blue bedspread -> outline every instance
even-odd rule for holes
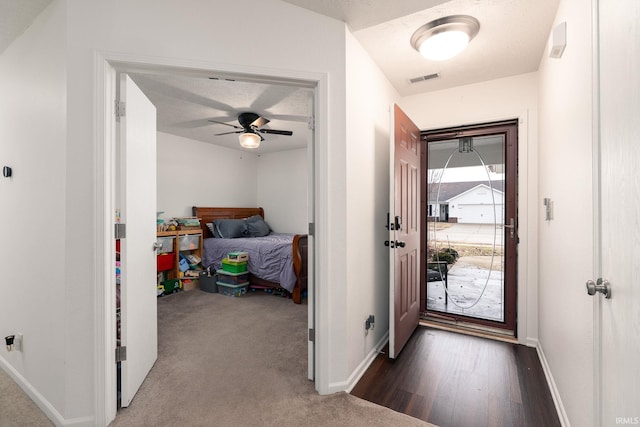
[[[248,271],[261,279],[279,283],[284,288],[292,292],[296,283],[296,279],[293,267],[292,245],[294,234],[272,233],[264,237],[225,239],[219,238],[208,238],[204,240],[202,265],[206,268],[210,267],[212,271],[221,269],[222,259],[226,257],[229,252],[243,251],[249,253]]]

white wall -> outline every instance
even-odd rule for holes
[[[347,321],[343,326],[346,332],[343,348],[337,348],[338,356],[347,358],[349,381],[353,384],[366,366],[362,360],[376,356],[375,348],[385,336],[389,327],[389,249],[383,245],[388,238],[388,232],[385,228],[386,215],[389,210],[389,184],[390,106],[399,99],[399,95],[353,36],[349,33],[346,38],[347,46],[347,142],[346,162],[347,178],[347,257],[349,261],[346,284],[339,290],[344,299],[339,308],[348,312]],[[375,329],[365,336],[364,322],[371,313],[375,316]]]
[[[576,426],[589,426],[594,424],[591,407],[593,392],[592,299],[586,296],[584,285],[586,280],[594,277],[593,255],[592,144],[594,136],[592,132],[591,39],[591,4],[580,0],[561,0],[554,23],[567,22],[567,46],[561,59],[542,58],[540,68],[539,198],[550,197],[554,204],[554,220],[540,223],[539,269],[540,273],[539,340],[571,425]]]
[[[344,23],[274,0],[164,1],[148,0],[103,2],[98,0],[54,0],[49,12],[39,18],[49,24],[34,26],[2,54],[2,109],[11,108],[17,119],[3,128],[12,152],[2,159],[15,167],[15,178],[1,182],[2,188],[12,187],[3,202],[2,219],[14,229],[6,237],[16,245],[3,245],[2,259],[12,262],[4,281],[10,289],[3,295],[18,301],[2,318],[2,326],[25,333],[25,353],[12,362],[58,414],[56,422],[79,425],[101,425],[105,419],[94,419],[101,406],[96,380],[101,378],[98,361],[106,356],[95,354],[99,313],[103,261],[96,246],[102,235],[100,201],[96,199],[101,180],[99,159],[102,148],[102,133],[97,127],[102,82],[98,78],[102,63],[99,55],[149,63],[176,64],[185,67],[232,70],[270,76],[287,74],[323,76],[324,100],[319,114],[332,126],[320,130],[324,203],[318,208],[323,234],[319,235],[323,303],[319,311],[319,339],[329,342],[332,336],[327,330],[340,330],[346,315],[344,311],[330,312],[333,300],[343,300],[341,290],[346,280],[345,235],[345,80]],[[328,384],[345,378],[345,361],[332,359],[328,344],[316,379],[319,390],[328,392]],[[268,55],[249,55],[237,46],[251,46],[257,41],[270,48]],[[51,250],[34,250],[34,242],[51,242]]]
[[[518,306],[517,329],[518,339],[520,343],[536,346],[538,336],[537,325],[538,302],[537,222],[539,206],[537,185],[538,101],[538,77],[536,72],[407,97],[400,100],[400,105],[413,121],[423,130],[509,119],[519,119],[518,146],[518,217],[520,243],[518,247]]]
[[[226,148],[165,133],[157,132],[157,189],[158,211],[164,211],[163,218],[191,216],[191,206],[245,207],[256,206],[257,194],[256,184],[257,180],[258,158],[257,154]]]
[[[44,10],[31,27],[0,55],[0,165],[13,167],[13,178],[0,178],[0,221],[3,235],[0,247],[0,269],[3,273],[0,282],[0,337],[21,332],[24,336],[24,352],[7,353],[2,345],[0,364],[36,401],[49,403],[46,409],[49,416],[58,416],[65,413],[65,390],[68,385],[68,369],[66,362],[65,331],[75,327],[66,320],[66,278],[74,273],[65,268],[69,243],[65,237],[70,226],[78,233],[92,234],[91,228],[78,227],[65,221],[67,190],[66,166],[69,161],[66,150],[66,42],[65,38],[66,8],[64,4],[57,3]],[[72,250],[90,252],[90,241],[84,241]],[[80,202],[77,209],[81,210],[91,202]],[[92,285],[84,283],[90,294]],[[80,405],[88,403],[80,396]]]
[[[191,216],[191,206],[247,207],[259,206],[264,208],[266,221],[275,232],[307,233],[308,158],[306,149],[290,150],[259,155],[247,151],[230,149],[158,131],[157,146],[157,177],[158,211],[164,211],[163,218]]]
[[[306,234],[308,230],[308,164],[309,160],[306,147],[305,149],[290,150],[274,153],[263,154],[258,157],[257,180],[257,201],[256,205],[264,208],[266,221],[274,232]]]

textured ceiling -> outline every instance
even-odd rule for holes
[[[253,112],[269,120],[263,129],[292,130],[293,136],[266,134],[258,152],[262,153],[306,147],[309,138],[308,125],[310,114],[308,110],[313,93],[311,89],[282,85],[267,84],[188,76],[142,74],[130,73],[131,77],[157,108],[158,131],[207,142],[234,149],[239,149],[238,134],[216,136],[215,134],[237,131],[232,127],[209,121],[214,120],[238,126],[237,117],[241,112]]]
[[[330,0],[282,0],[288,3],[296,5],[323,15],[328,16],[347,23],[352,32],[363,29],[430,8],[442,3],[446,3],[448,0]]]
[[[391,2],[384,0],[354,0],[350,1],[314,0],[282,0],[290,3],[345,20],[355,36],[400,94],[406,96],[536,71],[544,52],[559,0],[468,0],[432,1],[395,0]],[[424,58],[410,46],[410,38],[414,31],[427,22],[450,15],[471,15],[480,21],[480,30],[478,34],[461,54],[447,61],[431,61]],[[410,79],[438,72],[439,78],[411,84]],[[350,19],[354,20],[355,25],[351,25]]]
[[[35,18],[50,4],[52,0],[0,0],[0,54],[5,51],[8,46],[29,27]]]
[[[559,0],[281,0],[345,22],[358,40],[400,94],[407,96],[536,71],[545,49]],[[158,129],[163,132],[238,149],[237,135],[214,136],[234,128],[207,121],[211,119],[237,124],[237,115],[248,110],[271,120],[267,128],[293,131],[293,136],[264,135],[265,140],[257,152],[262,153],[306,146],[309,135],[307,124],[312,93],[310,89],[242,81],[212,80],[204,76],[133,74],[134,79],[156,106],[158,111]],[[415,30],[429,21],[453,14],[469,14],[480,20],[480,31],[464,52],[451,60],[440,62],[426,60],[410,47],[409,40]],[[25,30],[51,0],[0,0],[0,53]],[[411,84],[410,79],[438,72],[439,78]]]

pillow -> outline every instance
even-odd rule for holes
[[[250,237],[260,237],[267,236],[271,232],[270,228],[260,215],[255,215],[246,219],[247,235]]]
[[[214,221],[214,227],[217,231],[219,237],[224,238],[234,238],[245,237],[247,230],[247,226],[246,222],[242,219],[222,219]]]
[[[207,228],[209,229],[211,233],[214,238],[220,238],[220,236],[217,229],[214,224],[215,223],[206,223]]]

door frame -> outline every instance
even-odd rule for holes
[[[314,222],[316,231],[310,240],[312,246],[309,251],[311,268],[308,282],[309,320],[313,320],[312,326],[315,330],[315,388],[319,393],[330,388],[327,373],[329,356],[327,311],[328,297],[326,289],[315,285],[324,279],[328,249],[327,227],[321,226],[327,223],[329,214],[328,206],[329,190],[328,185],[328,74],[322,73],[306,72],[183,60],[172,58],[161,58],[105,52],[94,52],[94,129],[95,147],[94,162],[95,210],[94,227],[96,269],[94,280],[94,410],[96,426],[105,426],[115,419],[117,410],[116,387],[116,365],[114,361],[114,351],[116,347],[115,290],[115,241],[113,237],[115,220],[116,160],[116,120],[113,112],[116,95],[116,78],[118,72],[157,72],[202,74],[239,78],[254,82],[287,84],[314,88],[314,122],[311,129],[313,144],[309,158],[309,193],[313,195],[313,216],[308,219]]]
[[[513,284],[513,288],[508,293],[505,285],[505,321],[497,322],[460,315],[450,314],[442,315],[455,319],[456,324],[467,320],[471,323],[512,332],[514,337],[518,337],[518,320],[519,306],[518,302],[519,284],[519,259],[518,254],[520,234],[519,205],[518,191],[519,187],[518,166],[519,162],[519,120],[515,119],[505,120],[435,129],[422,132],[421,156],[422,160],[421,180],[424,185],[427,178],[428,160],[427,155],[429,142],[444,140],[464,136],[482,136],[488,134],[487,130],[491,129],[491,134],[504,133],[506,174],[514,177],[514,181],[509,190],[505,187],[505,202],[506,210],[504,218],[514,217],[516,221],[516,230],[515,241],[511,242],[511,250],[509,254],[514,257],[513,268],[507,271],[504,280],[505,284],[509,281]],[[421,223],[423,231],[421,235],[421,259],[425,261],[427,254],[427,234],[428,226],[427,217],[428,191],[426,183],[421,192]],[[421,313],[426,313],[426,290],[427,284],[425,274],[421,274],[420,278],[421,300]],[[510,151],[506,150],[509,143],[514,147]],[[509,194],[513,194],[513,200],[508,202]],[[503,322],[504,326],[499,325]]]

